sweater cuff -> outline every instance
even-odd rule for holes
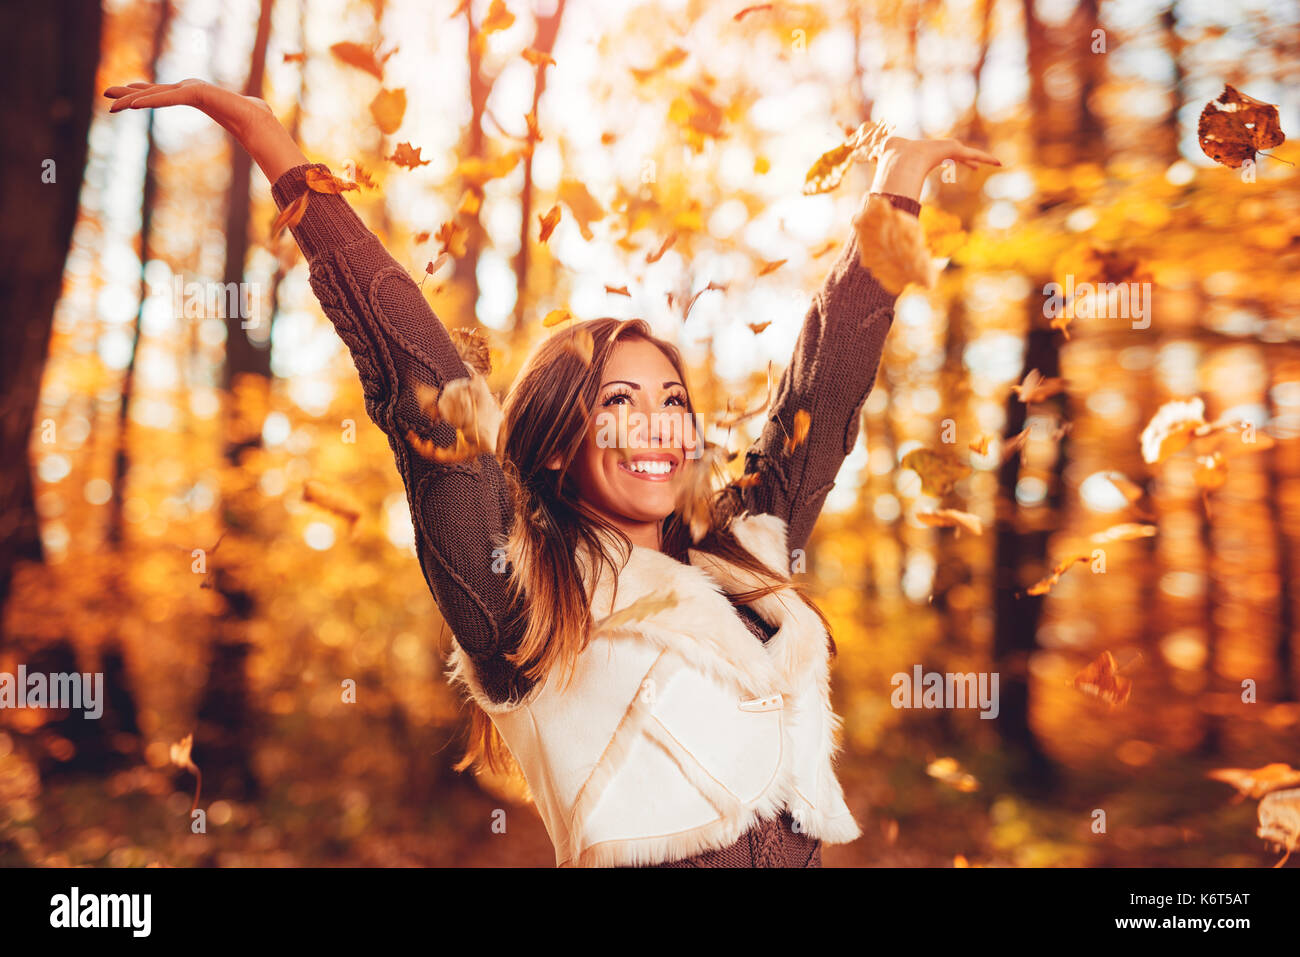
[[[853,229],[823,288],[826,306],[867,315],[881,308],[891,308],[898,297],[883,287],[879,282],[861,263],[857,232]],[[921,204],[915,199],[892,193],[877,193],[886,198],[894,208],[918,217]]]
[[[309,262],[328,249],[340,247],[368,236],[370,232],[342,195],[312,191],[302,218],[290,230]],[[308,189],[305,178],[308,170],[315,169],[330,174],[330,168],[324,163],[306,163],[292,168],[283,173],[271,187],[272,197],[281,211]]]
[[[914,199],[897,194],[887,193],[879,193],[875,195],[880,195],[884,197],[897,209],[919,216],[921,205],[919,201]]]

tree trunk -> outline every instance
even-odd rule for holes
[[[519,249],[514,261],[517,295],[512,320],[512,333],[516,333],[524,327],[529,264],[529,243],[533,206],[533,150],[538,138],[531,127],[527,131],[527,153],[523,160],[524,178],[520,201],[521,216]],[[533,48],[548,55],[553,52],[562,18],[566,0],[557,0],[555,11],[550,16],[538,17]],[[547,63],[543,60],[536,64],[531,114],[536,119],[541,98],[545,90]]]
[[[0,313],[9,319],[11,330],[0,353],[0,380],[5,386],[0,405],[0,440],[7,452],[0,466],[0,623],[18,561],[43,561],[28,451],[56,304],[61,292],[63,268],[77,216],[100,51],[101,9],[98,0],[52,0],[42,4],[12,3],[0,5],[0,28],[8,43],[0,70],[5,95],[0,100],[0,127],[6,131],[6,147],[0,171],[0,204],[5,214],[0,225]]]
[[[255,719],[248,695],[246,663],[252,648],[246,637],[246,624],[255,617],[256,606],[248,569],[229,557],[229,551],[214,561],[214,586],[224,599],[225,609],[217,624],[205,690],[198,709],[194,744],[196,761],[203,769],[212,794],[239,800],[255,800],[261,789],[250,764]],[[269,317],[264,348],[246,336],[239,309],[227,310],[227,348],[224,378],[226,409],[225,469],[220,506],[221,522],[232,540],[257,538],[259,502],[255,491],[244,489],[238,478],[242,452],[260,445],[260,423],[245,422],[238,390],[249,390],[252,402],[260,407],[270,388]],[[248,237],[252,159],[241,147],[232,143],[232,167],[226,223],[225,289],[237,288],[243,279]],[[261,96],[273,0],[261,0],[259,21],[244,95]]]

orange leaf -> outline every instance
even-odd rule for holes
[[[428,165],[430,161],[420,159],[422,148],[413,148],[410,143],[399,143],[395,148],[394,153],[386,158],[395,164],[406,168],[413,169],[423,165]]]
[[[1130,699],[1132,688],[1132,682],[1118,674],[1115,659],[1109,651],[1104,652],[1074,677],[1073,686],[1085,694],[1102,699],[1113,706],[1122,706]]]
[[[666,252],[675,242],[678,235],[676,231],[672,231],[656,251],[647,255],[646,262],[650,264],[658,262]]]
[[[556,64],[555,58],[548,53],[529,47],[522,51],[522,56],[537,67],[545,64],[552,65]]]
[[[336,58],[349,65],[369,73],[379,80],[383,81],[383,66],[396,50],[390,51],[381,57],[377,52],[377,45],[367,45],[351,42],[340,42],[332,45],[329,50]]]
[[[626,285],[617,287],[606,284],[604,288],[607,293],[625,296],[630,298],[631,294],[628,290]]]
[[[405,90],[400,88],[393,90],[381,89],[371,102],[369,106],[370,111],[382,133],[389,135],[394,134],[401,125],[407,105]]]
[[[440,242],[442,251],[450,253],[453,257],[458,258],[466,254],[468,230],[464,227],[452,221],[443,223],[436,234],[436,239]]]
[[[542,325],[547,328],[555,326],[571,318],[572,314],[567,309],[561,308],[557,308],[548,313],[544,319]]]
[[[324,194],[338,194],[346,191],[359,189],[357,184],[342,179],[328,172],[313,168],[309,168],[304,175],[307,186],[312,190]]]
[[[281,210],[273,222],[271,228],[271,234],[272,238],[276,237],[284,228],[296,226],[301,220],[307,207],[311,191],[307,190]]]
[[[793,428],[792,433],[786,440],[784,449],[786,454],[790,454],[800,447],[806,440],[811,424],[811,415],[805,410],[801,409],[796,411],[793,420]]]
[[[1245,797],[1258,800],[1271,791],[1300,784],[1300,771],[1285,763],[1271,763],[1260,768],[1254,769],[1228,768],[1216,769],[1207,773],[1207,777],[1229,784]]]
[[[538,241],[545,244],[549,239],[553,231],[558,224],[561,218],[561,211],[560,207],[557,203],[544,215],[539,215],[539,236]]]
[[[1200,116],[1198,126],[1198,141],[1204,153],[1214,161],[1230,168],[1238,168],[1248,161],[1253,161],[1257,151],[1275,147],[1285,142],[1285,136],[1281,129],[1277,107],[1240,93],[1230,85],[1226,85],[1217,99],[1207,103]]]

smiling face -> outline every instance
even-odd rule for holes
[[[614,345],[604,367],[593,411],[593,420],[570,470],[582,502],[623,530],[637,544],[658,549],[660,524],[675,508],[685,470],[694,467],[696,437],[685,386],[671,360],[655,344],[639,338],[625,338]]]

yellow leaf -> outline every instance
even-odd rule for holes
[[[393,90],[381,89],[371,102],[369,108],[379,129],[386,135],[390,135],[396,132],[401,125],[406,108],[406,97],[405,90],[400,88]]]
[[[558,197],[571,211],[584,239],[591,241],[594,235],[589,227],[589,223],[604,219],[605,212],[601,205],[590,193],[582,182],[570,179],[563,179],[559,186]]]
[[[862,211],[854,218],[854,227],[857,234],[861,265],[872,273],[885,289],[897,296],[910,282],[929,287],[935,283],[935,270],[920,226],[916,218],[895,208],[888,200],[877,194],[870,194]]]
[[[271,238],[276,237],[284,228],[296,226],[303,217],[311,194],[311,190],[306,190],[279,213],[273,222],[271,228]]]
[[[973,469],[949,455],[921,448],[910,451],[900,462],[902,467],[915,471],[921,478],[923,491],[929,494],[941,497],[948,494],[957,482],[969,475]]]

